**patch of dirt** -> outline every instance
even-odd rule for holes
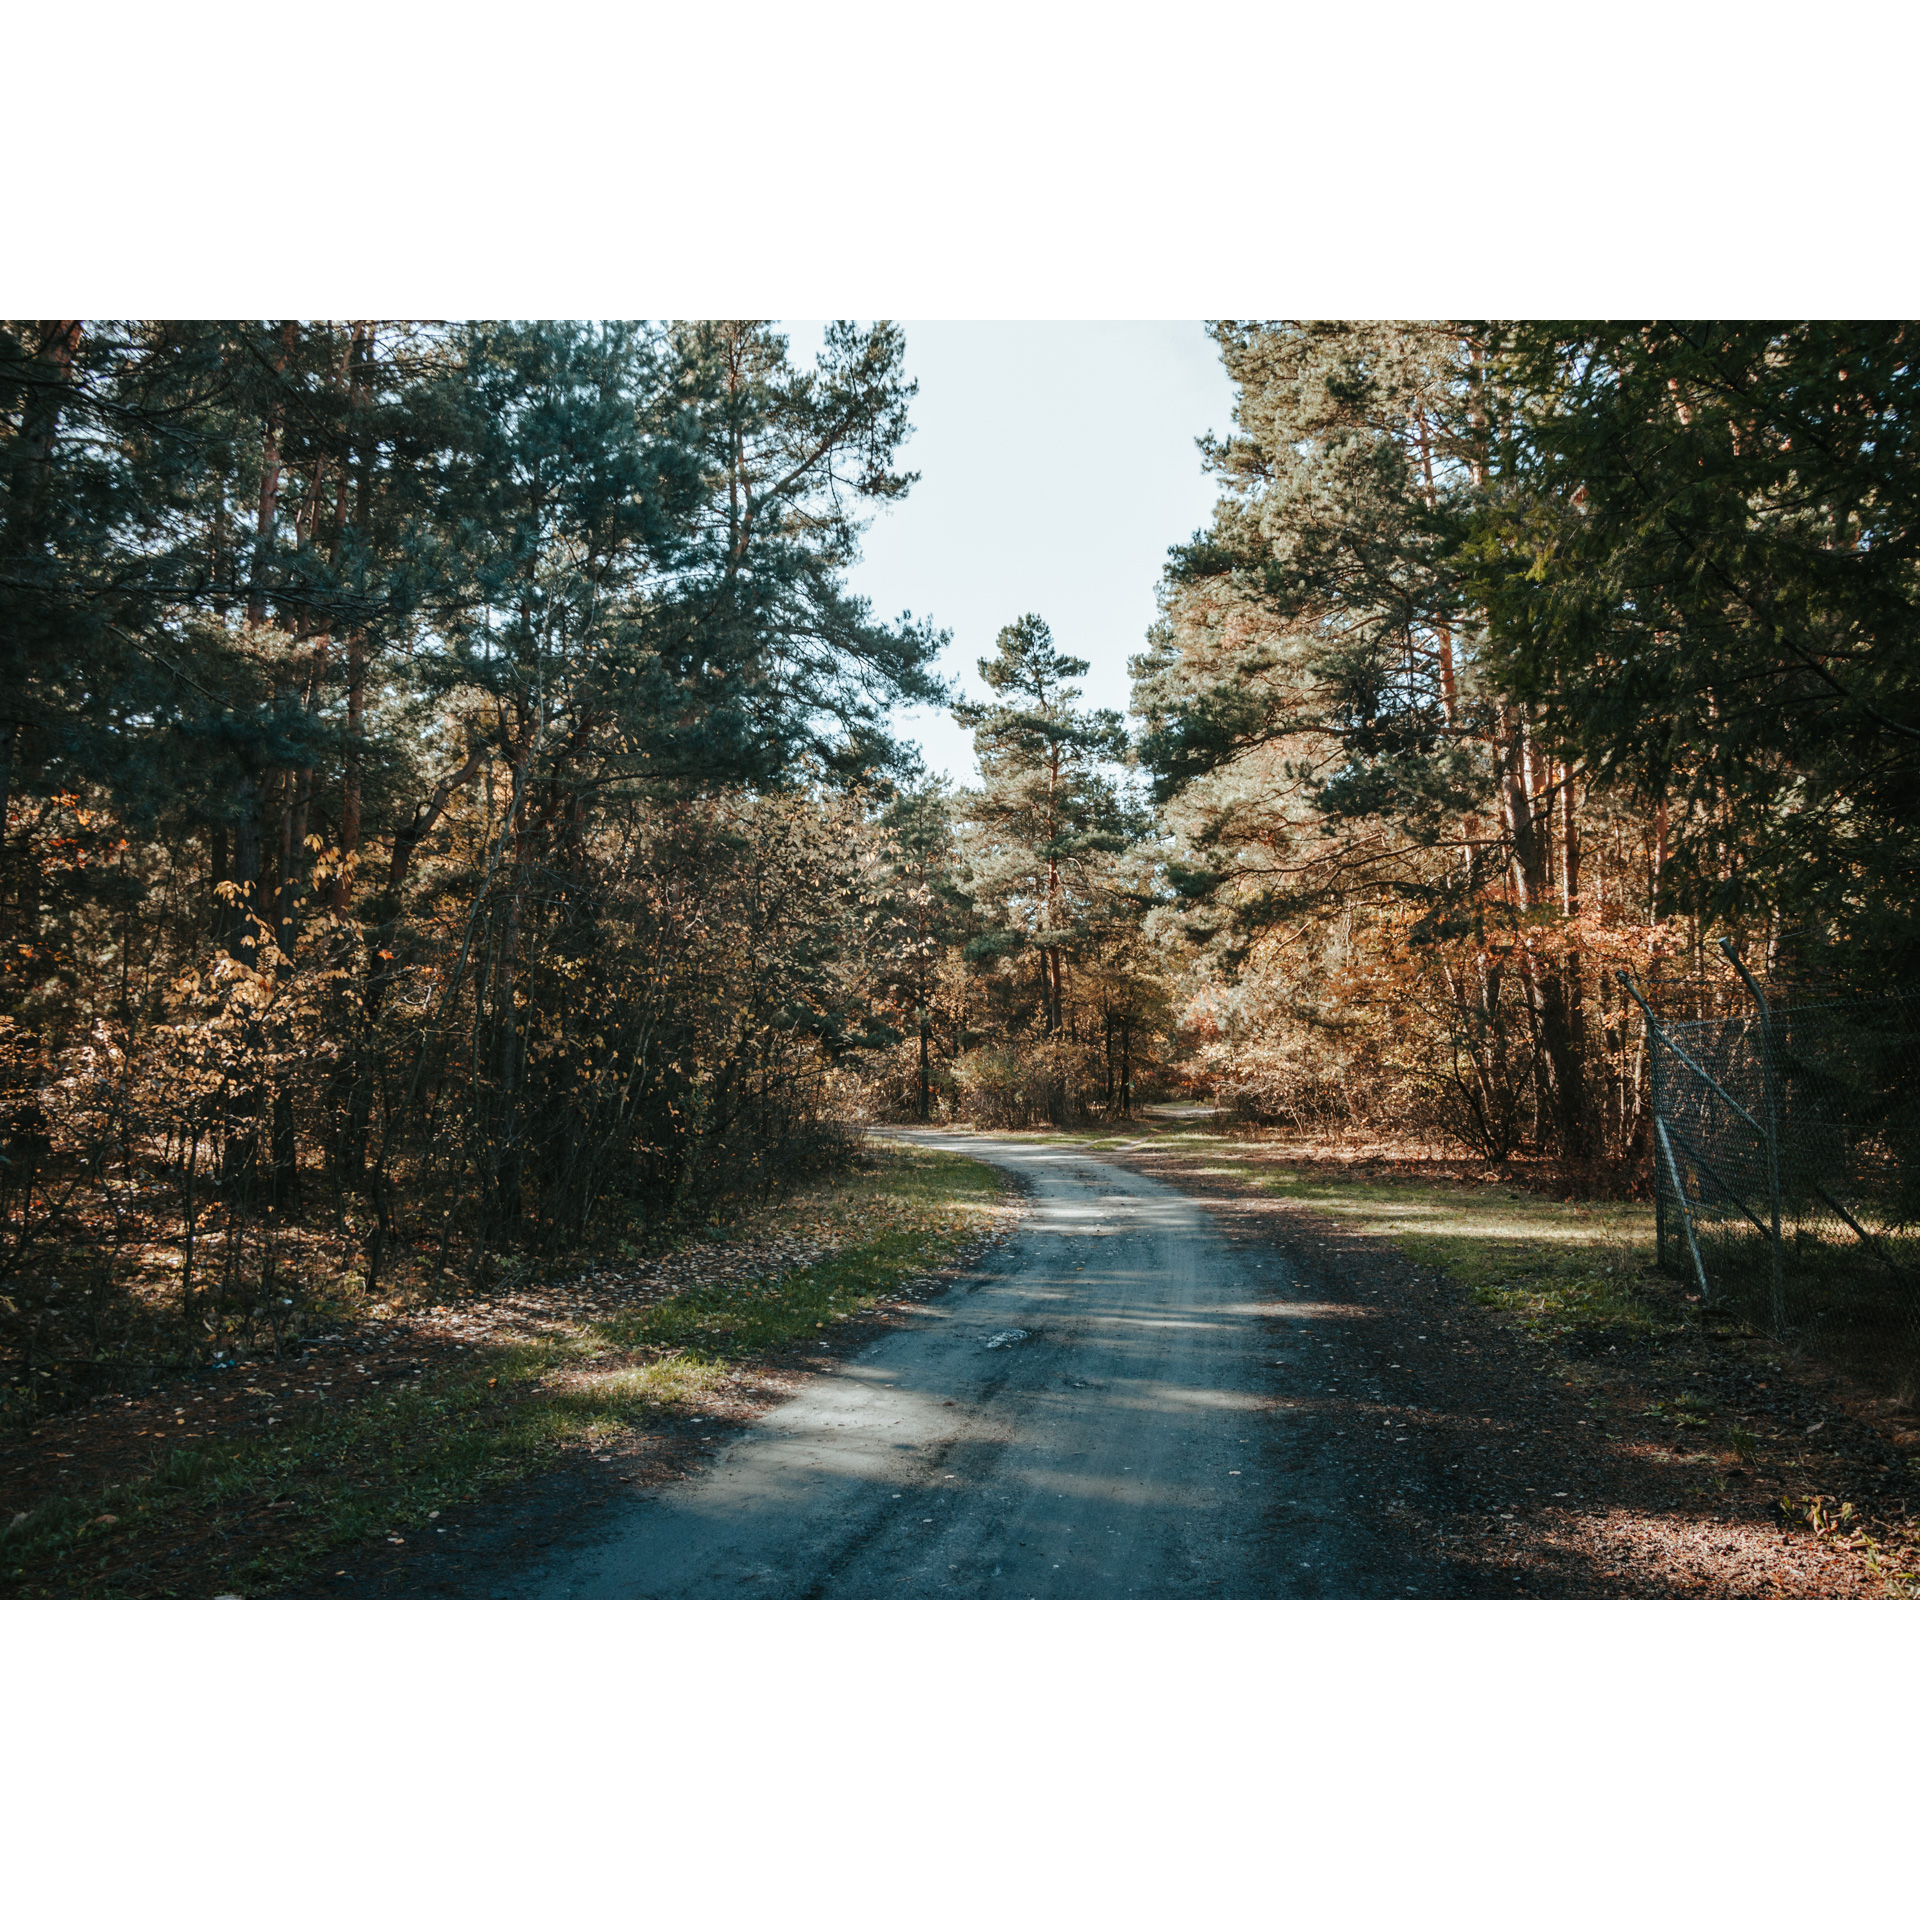
[[[1902,1416],[1827,1369],[1741,1330],[1697,1319],[1667,1335],[1603,1339],[1589,1332],[1560,1341],[1528,1337],[1473,1301],[1465,1287],[1294,1199],[1249,1193],[1237,1179],[1194,1171],[1181,1151],[1146,1145],[1128,1150],[1127,1163],[1205,1204],[1230,1241],[1279,1254],[1293,1268],[1287,1292],[1323,1307],[1324,1360],[1288,1363],[1315,1373],[1313,1393],[1285,1388],[1289,1406],[1319,1408],[1342,1421],[1367,1512],[1435,1567],[1434,1591],[1543,1597],[1854,1598],[1906,1596],[1920,1579],[1919,1434]],[[1671,1416],[1683,1392],[1695,1403],[1678,1426]],[[1731,1448],[1732,1429],[1742,1429],[1743,1458]]]

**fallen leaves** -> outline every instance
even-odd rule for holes
[[[891,1168],[740,1215],[725,1233],[608,1254],[563,1272],[513,1266],[491,1290],[440,1302],[381,1299],[350,1323],[322,1324],[276,1359],[261,1354],[170,1382],[162,1396],[114,1396],[0,1438],[0,1499],[24,1509],[4,1534],[28,1527],[26,1548],[9,1537],[10,1574],[35,1564],[35,1591],[194,1592],[210,1577],[228,1584],[248,1549],[289,1565],[312,1548],[345,1466],[376,1482],[353,1536],[408,1547],[395,1522],[420,1527],[418,1497],[466,1499],[476,1485],[416,1484],[391,1442],[426,1451],[511,1424],[531,1398],[541,1438],[512,1457],[548,1461],[556,1445],[609,1459],[602,1430],[611,1421],[631,1448],[628,1399],[699,1398],[749,1416],[765,1401],[761,1385],[698,1353],[711,1322],[826,1264],[844,1249],[940,1264],[962,1230],[978,1235],[1005,1215],[1003,1195],[949,1202]],[[858,1283],[814,1276],[803,1306],[850,1334]],[[611,1333],[645,1325],[646,1366],[635,1370]],[[207,1475],[229,1483],[238,1472],[254,1483],[231,1493],[197,1492]],[[920,1283],[894,1278],[879,1305],[918,1297]],[[296,1487],[298,1498],[268,1513],[261,1494]],[[89,1497],[118,1509],[111,1525],[77,1503]],[[363,1469],[346,1465],[353,1446],[375,1445]],[[693,1311],[659,1313],[687,1294]],[[594,1428],[583,1448],[575,1428],[583,1418]],[[284,1438],[297,1442],[263,1458],[263,1448]]]

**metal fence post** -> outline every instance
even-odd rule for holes
[[[1664,1119],[1656,1115],[1654,1124],[1657,1143],[1665,1157],[1679,1207],[1687,1246],[1692,1262],[1703,1306],[1710,1301],[1711,1295],[1689,1207]]]
[[[1778,1141],[1778,1081],[1768,1001],[1755,978],[1735,952],[1731,940],[1724,937],[1718,943],[1721,952],[1738,973],[1757,1005],[1761,1042],[1764,1129],[1771,1221],[1773,1330],[1776,1337],[1785,1335],[1786,1319]]]
[[[1650,1104],[1656,1134],[1662,1118],[1662,1084],[1658,1038],[1653,1029],[1652,1014],[1645,1012]],[[1659,1156],[1656,1151],[1653,1183],[1656,1232],[1656,1264],[1663,1270],[1667,1268],[1668,1234],[1666,1193],[1659,1176]]]

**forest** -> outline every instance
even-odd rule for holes
[[[0,322],[0,1203],[0,1392],[8,1418],[66,1403],[162,1348],[192,1359],[279,1335],[308,1294],[564,1257],[630,1225],[691,1219],[829,1164],[878,1118],[1015,1128],[1122,1123],[1146,1100],[1195,1095],[1269,1128],[1435,1143],[1495,1165],[1552,1161],[1595,1191],[1645,1190],[1649,1062],[1623,972],[1664,1012],[1711,1014],[1741,993],[1714,946],[1729,937],[1772,992],[1833,1000],[1920,985],[1920,583],[1910,323],[1214,323],[1236,423],[1197,451],[1219,485],[1213,520],[1165,557],[1158,622],[1135,641],[1133,714],[1091,709],[1042,609],[1010,608],[969,703],[941,678],[938,611],[884,621],[847,585],[866,525],[914,485],[902,328],[836,322],[811,366],[770,323],[450,324]],[[928,779],[888,713],[947,701],[976,744],[976,785]]]

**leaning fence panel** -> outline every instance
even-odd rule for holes
[[[1759,1001],[1751,1017],[1650,1024],[1650,1040],[1659,1059],[1654,1091],[1661,1264],[1706,1289],[1711,1302],[1903,1392],[1920,1387],[1920,995],[1774,1009]]]

